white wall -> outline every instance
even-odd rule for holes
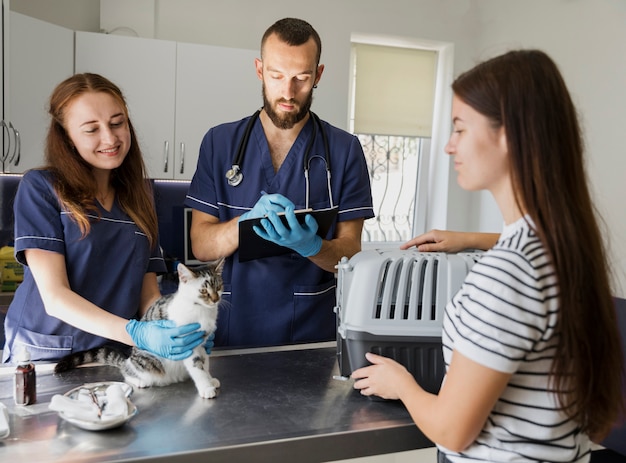
[[[468,58],[476,62],[511,48],[540,48],[550,54],[560,67],[578,110],[585,135],[588,160],[588,171],[593,195],[600,213],[606,222],[606,239],[616,274],[616,294],[626,297],[626,150],[624,146],[624,133],[626,129],[626,2],[622,0],[527,0],[523,2],[511,0],[481,0],[476,3],[480,20],[477,26],[481,31],[476,48]],[[486,205],[485,201],[473,203],[478,221],[470,224],[471,228],[493,228],[493,215],[477,209]]]
[[[375,0],[319,0],[313,3],[288,0],[273,0],[269,2],[259,2],[255,0],[238,0],[218,2],[209,2],[202,0],[156,0],[156,14],[155,37],[163,39],[185,41],[259,50],[261,37],[266,28],[278,19],[289,16],[302,18],[313,24],[320,34],[323,42],[322,60],[326,67],[323,78],[315,96],[315,110],[330,122],[346,129],[348,118],[348,100],[350,41],[350,33],[380,34],[457,42],[459,56],[468,56],[467,37],[471,32],[472,16],[471,0],[394,0],[390,2]]]
[[[323,39],[323,61],[326,65],[324,77],[316,96],[315,109],[331,122],[341,127],[347,127],[349,42],[350,33],[381,34],[453,42],[455,46],[455,68],[457,74],[482,60],[511,48],[536,47],[547,51],[560,66],[580,112],[588,149],[589,175],[595,200],[606,223],[607,242],[616,273],[616,294],[626,296],[626,212],[624,207],[626,160],[622,134],[626,125],[626,2],[622,0],[437,0],[319,0],[315,2],[237,0],[229,2],[208,2],[201,0],[154,0],[156,5],[155,33],[158,38],[207,43],[244,48],[258,48],[262,32],[276,19],[287,16],[301,17],[314,25]],[[456,184],[454,171],[450,171],[449,209],[446,223],[430,223],[434,227],[489,231],[499,231],[502,218],[489,194],[463,192]]]
[[[269,25],[281,18],[291,16],[302,18],[313,24],[323,38],[322,61],[325,65],[324,77],[315,93],[314,110],[326,120],[339,127],[348,128],[348,111],[350,44],[351,34],[358,34],[454,43],[455,68],[464,68],[468,65],[465,59],[473,49],[473,41],[477,31],[474,0],[394,0],[390,1],[370,0],[320,0],[314,3],[275,0],[261,3],[255,0],[236,0],[229,2],[207,2],[203,0],[153,0],[155,5],[155,38],[201,43],[259,50],[262,35]],[[438,190],[430,195],[427,227],[458,228],[467,227],[470,195],[459,195],[455,202],[463,213],[442,214],[448,202],[449,158],[442,153],[429,168],[437,180]],[[122,0],[101,0],[102,15],[106,17],[106,28],[128,26],[134,15],[132,8],[129,17],[127,3]],[[249,69],[254,72],[252,61]],[[443,148],[445,141],[438,144]]]
[[[595,200],[606,222],[607,240],[617,277],[617,294],[626,298],[626,213],[623,203],[626,193],[626,160],[622,133],[626,124],[626,0],[447,0],[320,0],[313,2],[238,0],[224,1],[188,0],[140,0],[147,10],[146,15],[154,17],[154,26],[142,16],[144,25],[157,38],[253,49],[258,49],[261,35],[272,22],[286,16],[302,17],[312,23],[323,38],[322,60],[327,67],[315,98],[315,110],[331,123],[346,128],[348,118],[348,86],[349,40],[352,33],[395,36],[455,43],[455,74],[467,69],[479,61],[511,48],[536,47],[547,51],[560,66],[580,112],[588,149],[589,175]],[[456,184],[455,173],[450,169],[447,219],[429,226],[468,230],[497,231],[501,228],[501,218],[493,201],[487,194],[463,192]],[[101,6],[107,29],[128,26],[134,16],[118,9],[138,3],[121,0],[89,0]],[[46,0],[12,0],[11,4],[26,3],[35,4],[42,13],[52,2]]]
[[[10,9],[14,11],[74,30],[80,30],[98,32],[100,27],[100,21],[99,8],[100,0],[3,0],[5,3],[8,1]]]

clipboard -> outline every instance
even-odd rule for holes
[[[295,252],[292,249],[278,245],[262,238],[255,233],[253,226],[261,227],[260,222],[262,218],[253,218],[249,219],[245,219],[239,222],[239,262],[244,262],[261,258],[277,256]],[[316,220],[318,224],[317,236],[325,238],[337,216],[338,211],[338,207],[324,209],[314,210],[303,210],[295,211],[295,215],[300,223],[304,223],[306,214],[311,214]],[[286,218],[283,213],[281,220],[287,225]]]

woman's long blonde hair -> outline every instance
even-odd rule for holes
[[[61,83],[52,92],[49,103],[49,111],[51,121],[46,140],[45,153],[45,168],[53,173],[54,186],[63,208],[69,212],[80,228],[84,238],[89,233],[91,225],[89,217],[90,213],[100,216],[95,200],[97,192],[96,181],[90,165],[77,152],[64,126],[67,107],[78,97],[87,93],[104,93],[114,98],[123,109],[129,126],[131,142],[128,154],[121,165],[112,171],[111,182],[121,207],[147,236],[152,247],[157,245],[158,223],[153,201],[152,188],[147,176],[141,152],[134,129],[130,120],[125,100],[121,90],[109,80],[100,75],[91,73],[75,74]]]

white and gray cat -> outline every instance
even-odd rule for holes
[[[65,372],[85,363],[99,363],[119,367],[127,382],[140,388],[155,386],[165,386],[192,378],[201,397],[206,398],[214,398],[220,385],[219,380],[212,377],[209,371],[209,358],[203,343],[195,348],[191,356],[181,361],[176,361],[162,358],[133,346],[130,356],[106,346],[66,355],[55,365],[55,373]],[[178,265],[179,286],[175,293],[163,296],[153,303],[141,320],[147,321],[168,319],[174,321],[178,326],[190,323],[199,323],[206,334],[205,339],[215,331],[219,304],[223,288],[222,273],[224,258],[214,262],[191,269],[182,264]]]

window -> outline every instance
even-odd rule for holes
[[[441,132],[436,104],[443,99],[438,91],[442,85],[442,66],[449,57],[444,46],[422,45],[387,39],[371,39],[352,36],[351,120],[350,129],[359,139],[363,147],[370,174],[374,205],[375,217],[366,221],[362,238],[364,242],[401,242],[425,231],[432,172],[430,160],[437,145],[442,147],[441,143],[432,144],[433,136]]]

